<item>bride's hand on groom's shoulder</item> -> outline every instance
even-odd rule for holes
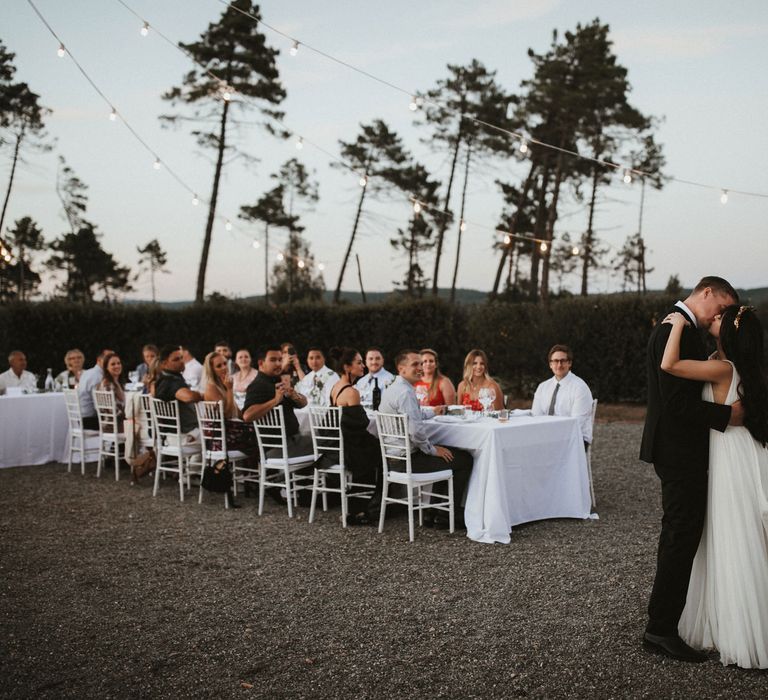
[[[684,315],[678,312],[674,312],[669,314],[663,319],[662,324],[681,325],[686,326],[690,325],[689,321],[686,319]]]

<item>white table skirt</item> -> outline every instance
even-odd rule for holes
[[[576,418],[543,416],[539,417],[511,417],[506,424],[488,417],[472,423],[444,423],[431,420],[426,422],[429,438],[435,444],[467,449],[474,455],[474,464],[466,495],[465,516],[468,537],[476,541],[510,543],[510,528],[521,523],[551,518],[590,518],[591,503],[586,458],[581,432]]]
[[[0,468],[43,464],[53,461],[64,461],[66,453],[68,426],[65,400],[63,393],[47,393],[12,397],[0,396]]]

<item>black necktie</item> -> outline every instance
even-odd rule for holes
[[[548,415],[555,415],[555,409],[556,401],[560,386],[559,382],[556,382],[555,388],[552,395],[548,410]]]

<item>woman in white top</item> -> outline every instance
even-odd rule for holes
[[[258,371],[252,365],[252,358],[249,350],[243,348],[237,351],[235,359],[236,371],[232,376],[233,382],[233,389],[235,393],[245,393],[249,384],[256,378]]]

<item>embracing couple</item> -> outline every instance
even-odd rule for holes
[[[738,294],[728,282],[718,277],[704,277],[687,298],[668,311],[652,333],[648,347],[648,409],[641,447],[641,460],[652,462],[661,481],[663,515],[656,574],[648,609],[649,620],[644,637],[646,648],[685,661],[706,661],[709,657],[703,650],[718,650],[722,664],[734,664],[746,668],[768,668],[768,421],[768,388],[764,371],[763,330],[753,308],[738,304]],[[717,351],[707,360],[702,332],[706,328],[717,341]]]

